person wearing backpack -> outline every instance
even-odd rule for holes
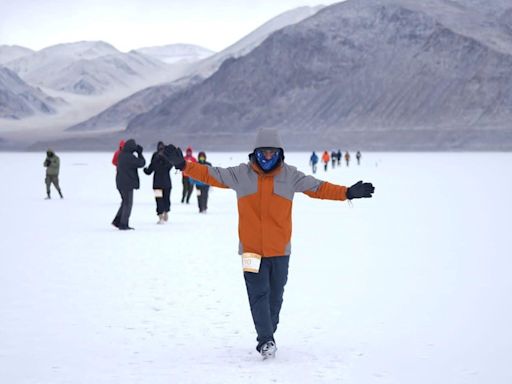
[[[159,218],[157,224],[163,224],[167,222],[171,203],[170,198],[172,187],[172,183],[170,175],[170,172],[173,166],[165,155],[164,153],[165,145],[161,140],[157,145],[157,151],[153,153],[149,166],[143,169],[144,173],[147,175],[153,174],[153,188],[155,196],[156,206],[156,212]]]

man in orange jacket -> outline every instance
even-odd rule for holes
[[[279,315],[283,299],[284,287],[287,282],[289,258],[291,251],[292,205],[293,195],[297,192],[301,192],[313,198],[336,200],[371,197],[374,189],[371,183],[365,183],[361,181],[349,188],[322,181],[311,176],[307,176],[296,168],[285,163],[283,146],[277,131],[273,129],[263,129],[258,134],[253,152],[249,156],[249,163],[227,168],[211,167],[197,163],[184,161],[182,150],[171,145],[166,147],[166,155],[176,167],[192,178],[213,186],[233,189],[237,192],[239,219],[239,252],[242,256],[246,286],[252,315],[257,334],[257,349],[265,359],[275,356],[276,348],[274,336],[279,320]]]

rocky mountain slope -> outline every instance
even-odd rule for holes
[[[311,17],[273,33],[260,45],[247,55],[225,61],[217,72],[203,82],[170,97],[152,110],[133,119],[128,125],[127,134],[152,137],[164,134],[207,138],[222,136],[246,135],[263,126],[276,126],[284,132],[291,145],[299,146],[310,141],[360,143],[380,148],[436,148],[512,146],[510,123],[512,116],[512,54],[509,23],[511,12],[510,4],[502,0],[428,0],[420,2],[409,0],[350,0],[324,8]]]
[[[49,96],[39,89],[31,86],[27,84],[12,71],[7,68],[0,66],[0,118],[7,119],[18,119],[39,114],[52,114],[56,112],[56,106],[64,104],[63,100]]]

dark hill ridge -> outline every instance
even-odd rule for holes
[[[180,90],[187,85],[197,83],[201,79],[196,77],[184,80],[183,82],[179,81],[148,87],[120,101],[109,107],[97,115],[90,118],[85,121],[70,127],[66,130],[73,131],[86,131],[99,130],[118,129],[125,128],[128,121],[139,114],[147,111]]]

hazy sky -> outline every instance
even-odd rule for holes
[[[216,51],[222,50],[273,17],[287,10],[306,5],[331,4],[340,0],[149,0],[0,0],[0,44],[19,45],[37,50],[53,44],[85,40],[102,40],[110,43],[122,51],[147,46],[180,43],[197,44]]]

